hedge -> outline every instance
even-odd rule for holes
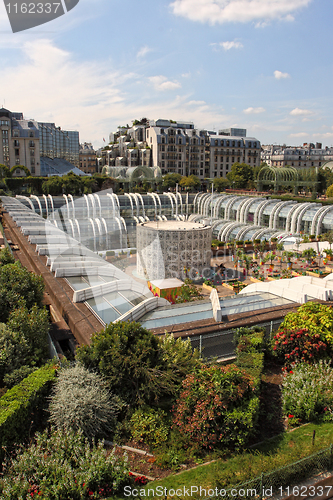
[[[3,460],[5,451],[3,447],[10,447],[28,437],[32,424],[41,417],[45,408],[47,399],[50,393],[56,374],[56,368],[49,363],[31,374],[20,383],[9,390],[0,399],[0,459]]]
[[[265,346],[265,334],[263,330],[246,328],[240,328],[235,334],[235,340],[237,345],[236,352],[236,364],[239,368],[243,369],[253,377],[256,389],[256,393],[260,389],[261,377],[264,366],[264,355],[263,350]]]

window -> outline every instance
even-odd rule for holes
[[[13,137],[19,137],[19,130],[15,129],[13,131]]]
[[[30,137],[34,137],[34,132],[30,131],[29,135]]]
[[[31,167],[31,173],[34,174],[35,174],[35,167]]]

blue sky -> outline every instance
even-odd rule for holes
[[[54,122],[63,129],[79,130],[81,141],[91,142],[98,148],[119,125],[130,124],[133,119],[143,117],[193,121],[196,127],[212,130],[234,126],[248,129],[248,135],[256,137],[262,144],[283,143],[292,145],[320,141],[325,146],[333,146],[332,93],[332,0],[152,0],[116,2],[112,0],[80,0],[79,4],[65,15],[42,26],[19,33],[12,34],[3,2],[0,6],[0,59],[1,67],[0,104],[13,111],[22,111],[26,118]]]

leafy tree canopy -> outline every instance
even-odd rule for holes
[[[46,309],[39,309],[34,305],[29,312],[25,305],[21,304],[22,305],[10,313],[7,324],[0,324],[0,380],[24,366],[36,367],[42,365],[48,357],[48,341],[47,334],[49,329],[48,314]]]
[[[248,187],[249,181],[253,181],[254,177],[254,169],[250,165],[243,163],[239,163],[237,162],[232,165],[231,170],[227,175],[227,179],[229,180],[231,186],[238,189],[244,189]]]
[[[41,307],[43,298],[44,286],[43,278],[42,277],[30,272],[22,266],[18,261],[13,264],[6,264],[0,268],[0,322],[6,322],[11,311],[22,305],[22,299],[24,304],[30,310],[35,304],[39,307]]]
[[[227,188],[230,187],[230,183],[228,179],[223,177],[218,177],[220,178],[215,178],[213,181],[214,190],[219,191],[219,192],[223,191]]]
[[[184,377],[201,364],[198,353],[192,354],[190,343],[177,340],[167,334],[163,342],[143,327],[138,323],[120,322],[110,324],[101,332],[94,335],[90,346],[82,346],[77,351],[77,359],[88,369],[96,370],[107,379],[110,385],[110,390],[119,396],[131,405],[146,403],[151,404],[164,397],[173,398],[178,392]]]
[[[144,401],[149,402],[158,397],[158,388],[162,382],[161,365],[162,361],[159,348],[158,339],[149,331],[141,327],[140,323],[125,323],[110,323],[103,331],[94,335],[90,346],[82,346],[77,351],[77,358],[85,367],[96,370],[106,378],[110,384],[110,389],[129,403],[136,404]]]
[[[170,174],[166,174],[163,178],[163,181],[162,186],[165,188],[172,188],[176,187],[176,184],[181,182],[182,177],[180,174],[174,173],[168,173]]]
[[[200,180],[197,176],[193,175],[191,175],[187,177],[185,176],[181,179],[180,184],[180,185],[188,190],[190,189],[192,190],[197,188],[200,187]]]

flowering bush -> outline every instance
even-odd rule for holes
[[[88,440],[84,437],[81,431],[75,432],[71,430],[59,431],[53,430],[49,436],[46,432],[37,435],[36,442],[9,462],[4,470],[4,475],[0,480],[0,497],[4,500],[18,500],[32,498],[39,498],[43,500],[53,500],[68,499],[72,500],[87,499],[99,499],[119,493],[124,486],[131,483],[126,459],[116,458],[113,452],[107,456],[103,447],[103,442],[99,442],[96,447],[91,447]]]
[[[282,386],[282,398],[284,414],[291,418],[301,419],[304,423],[310,421],[321,415],[324,415],[325,420],[333,420],[333,416],[330,409],[333,408],[333,370],[329,365],[329,361],[319,361],[318,364],[311,365],[304,363],[296,364],[290,372],[285,374]]]
[[[259,404],[258,397],[253,397],[254,385],[252,379],[243,371],[234,365],[223,367],[212,365],[202,367],[197,373],[188,375],[183,382],[183,390],[174,408],[173,427],[192,442],[205,447],[219,446],[238,448],[244,445],[253,431]]]
[[[285,330],[278,333],[274,336],[273,343],[273,350],[275,354],[284,363],[289,370],[294,363],[301,362],[313,363],[327,357],[329,349],[327,344],[320,340],[320,335],[317,333],[311,335],[308,330],[303,328],[303,329],[289,331]]]
[[[299,307],[297,311],[287,314],[283,322],[280,327],[284,330],[292,330],[307,329],[310,335],[319,334],[322,341],[333,345],[333,308],[317,302],[308,302]]]

